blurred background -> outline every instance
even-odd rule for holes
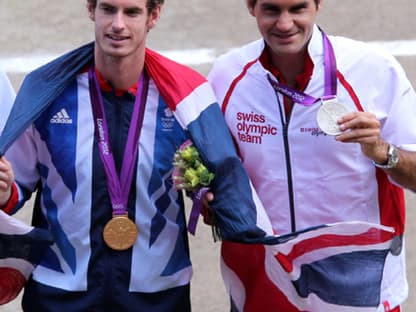
[[[0,0],[0,28],[2,32],[0,39],[0,68],[7,73],[17,91],[25,74],[55,57],[93,39],[93,26],[87,15],[86,0],[65,0],[61,1],[31,0],[20,1],[12,0]],[[247,12],[244,0],[166,0],[162,13],[162,17],[157,26],[150,34],[148,46],[192,67],[203,74],[207,74],[215,57],[233,48],[259,38],[255,21]],[[404,67],[414,87],[416,86],[416,8],[414,0],[380,0],[376,1],[362,0],[335,1],[323,1],[322,9],[318,17],[318,23],[329,34],[345,36],[375,44],[390,51]],[[228,311],[228,301],[219,272],[219,243],[213,243],[210,228],[199,222],[196,236],[190,238],[194,272],[192,287],[193,312],[217,312]],[[416,311],[416,229],[416,219],[415,194],[407,192],[408,211],[407,222],[407,246],[408,272],[410,287],[409,299],[403,307],[406,312]],[[13,302],[0,307],[1,312],[20,312],[20,297]],[[18,213],[18,217],[29,222],[31,213],[30,202],[24,211]]]

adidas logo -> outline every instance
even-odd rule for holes
[[[50,122],[53,124],[72,124],[73,121],[72,120],[69,116],[65,108],[62,109],[62,110],[57,113],[51,118]]]

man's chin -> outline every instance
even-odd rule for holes
[[[103,51],[103,54],[109,57],[118,58],[122,58],[127,56],[130,54],[125,50],[127,49],[117,48],[110,48],[112,49],[107,49]]]
[[[277,48],[273,49],[273,53],[277,54],[275,55],[283,56],[281,57],[288,56],[286,57],[292,56],[292,57],[299,54],[303,54],[301,53],[304,51],[297,46],[291,45],[287,45],[285,46],[280,46]]]

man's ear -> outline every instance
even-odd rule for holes
[[[156,6],[149,15],[148,21],[147,23],[148,31],[156,26],[157,23],[161,15],[162,4],[161,6],[160,4]]]
[[[317,3],[317,10],[318,12],[321,8],[323,0],[318,0]]]
[[[252,16],[256,16],[254,14],[254,8],[252,4],[252,0],[246,0],[246,4],[249,12]]]
[[[89,3],[87,4],[88,14],[89,18],[93,21],[95,21],[95,9],[91,3]]]

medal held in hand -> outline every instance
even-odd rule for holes
[[[137,239],[138,231],[136,225],[133,221],[128,218],[127,214],[122,215],[114,215],[113,217],[106,225],[103,232],[103,238],[106,244],[111,248],[119,251],[128,249],[132,247]]]
[[[322,103],[321,107],[318,110],[316,118],[319,128],[325,133],[329,135],[338,135],[343,132],[340,128],[337,121],[343,116],[349,112],[348,108],[344,105],[337,101],[337,71],[335,55],[329,39],[324,32],[322,32],[324,49],[324,95],[318,98],[277,82],[276,78],[269,75],[267,77],[271,85],[275,90],[278,93],[282,94],[296,103],[306,106],[310,106],[320,102]]]
[[[337,120],[349,112],[347,108],[343,104],[339,103],[336,99],[331,99],[333,100],[323,101],[321,106],[318,111],[317,116],[317,122],[320,129],[325,133],[329,135],[340,135],[343,131],[339,127]]]

